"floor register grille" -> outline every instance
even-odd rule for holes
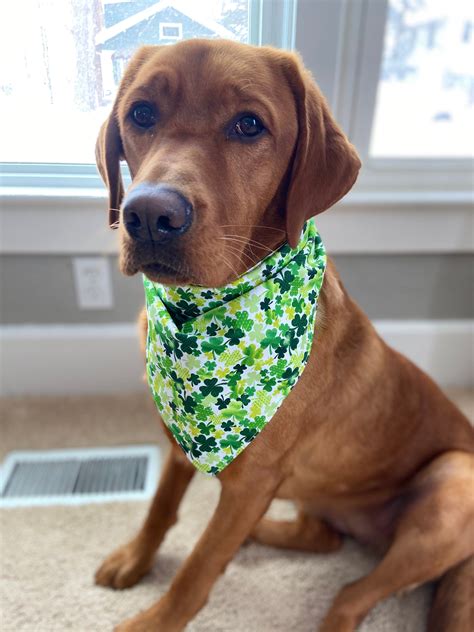
[[[6,507],[57,504],[83,504],[93,502],[99,502],[146,499],[152,495],[158,479],[159,461],[158,449],[154,446],[127,446],[119,448],[10,452],[0,470],[0,506]]]

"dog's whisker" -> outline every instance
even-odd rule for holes
[[[228,252],[233,254],[237,256],[240,262],[247,266],[252,266],[256,263],[249,254],[244,252],[239,249],[234,245],[228,242],[227,246]],[[243,260],[244,255],[247,259],[247,261]]]
[[[224,255],[221,255],[221,258],[224,263],[229,267],[233,275],[235,275],[236,279],[239,276],[238,273],[229,261]]]
[[[275,251],[263,245],[255,244],[250,243],[246,240],[240,240],[232,238],[232,242],[227,242],[233,244],[234,248],[238,247],[240,251],[240,246],[245,246],[250,252],[253,258],[251,263],[254,264],[261,260],[265,256],[271,255]],[[253,248],[264,249],[263,254],[257,254]],[[245,254],[251,259],[244,249],[243,254]]]
[[[226,239],[230,239],[234,241],[238,241],[241,243],[246,244],[250,244],[264,248],[268,250],[271,250],[271,248],[262,242],[238,235],[236,235],[230,234],[232,235],[227,235],[223,238]]]
[[[230,252],[232,252],[237,256],[244,254],[247,258],[247,260],[240,258],[240,262],[245,266],[245,270],[248,270],[258,263],[259,259],[258,258],[252,259],[249,254],[244,253],[240,253],[239,251],[235,250],[234,251],[230,250]]]
[[[256,240],[252,239],[248,239],[248,238],[237,235],[228,235],[226,237],[235,241],[240,241],[238,242],[256,246],[257,247],[265,249],[269,252],[273,252],[274,250],[265,244]]]
[[[268,229],[280,232],[286,235],[286,231],[272,226],[263,225],[247,224],[227,224],[225,225],[220,225],[221,228],[240,227],[261,228]]]
[[[255,260],[247,253],[243,250],[238,249],[236,244],[228,243],[227,246],[228,249],[235,254],[237,254],[241,260],[243,256],[247,257],[247,258],[250,262],[251,265],[253,265],[258,261],[258,257],[254,254]],[[225,237],[220,237],[219,239],[227,241],[229,240]],[[244,261],[241,262],[245,263]]]
[[[242,259],[242,255],[246,253],[240,253],[237,249],[233,249],[229,248],[228,249],[229,254],[235,255],[238,259],[239,263],[243,264],[246,268],[250,268],[254,265],[254,261],[251,259],[249,255],[245,255],[247,258],[247,260]]]
[[[248,248],[251,254],[254,258],[255,262],[262,258],[253,250],[252,246],[253,245],[246,240],[243,240],[235,239],[231,237],[230,240],[231,240],[234,247],[238,247],[243,246],[247,248]],[[243,254],[247,254],[248,258],[250,256],[245,252],[245,248],[242,251]],[[268,250],[269,252],[273,252],[269,249]]]

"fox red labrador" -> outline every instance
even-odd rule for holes
[[[369,575],[343,587],[319,624],[320,632],[353,632],[376,603],[395,593],[435,580],[437,587],[428,623],[430,632],[471,632],[470,591],[474,553],[473,433],[468,421],[426,374],[382,341],[365,315],[349,297],[330,259],[319,296],[313,341],[304,371],[272,418],[242,452],[217,474],[221,486],[220,499],[208,526],[162,598],[149,609],[118,625],[118,632],[175,632],[183,630],[205,603],[213,585],[247,537],[271,546],[317,553],[338,550],[345,535],[377,547],[382,560]],[[353,186],[361,166],[357,153],[334,120],[322,94],[297,55],[267,47],[259,48],[227,41],[192,40],[165,47],[146,46],[137,50],[124,75],[111,114],[101,130],[97,145],[97,162],[110,194],[110,223],[120,230],[120,268],[127,276],[140,272],[165,288],[183,285],[220,289],[246,273],[252,266],[283,247],[297,248],[306,221],[336,203]],[[97,570],[96,583],[118,589],[133,586],[148,571],[168,529],[176,522],[179,504],[196,470],[167,429],[172,446],[145,524],[133,540],[112,553]],[[294,522],[277,522],[263,517],[273,498],[294,500],[299,516]],[[127,161],[133,183],[125,195],[119,168],[120,160]],[[145,315],[142,328],[145,347],[147,324]]]

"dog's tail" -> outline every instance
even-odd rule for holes
[[[427,628],[428,632],[474,632],[474,555],[463,562],[449,570],[438,582],[431,609]]]

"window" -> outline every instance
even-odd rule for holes
[[[249,41],[249,0],[211,0],[201,3],[191,0],[132,0],[25,0],[21,2],[3,2],[0,9],[0,55],[8,64],[2,66],[0,82],[0,105],[5,123],[1,132],[0,163],[94,163],[94,147],[99,127],[108,114],[125,67],[136,48],[143,44],[168,44],[184,35],[181,19],[186,25],[186,37],[226,38],[245,42]]]
[[[176,23],[159,23],[160,35],[160,39],[162,40],[166,39],[171,40],[179,40],[183,38],[182,29],[182,24]]]
[[[362,159],[363,167],[356,186],[346,201],[358,200],[365,205],[386,203],[408,206],[424,204],[431,208],[443,199],[446,207],[466,207],[472,197],[472,159],[474,75],[472,71],[473,45],[474,36],[470,0],[360,0],[348,2],[344,0],[299,0],[296,37],[297,46],[327,96],[337,119],[356,147]]]
[[[473,71],[474,49],[474,17],[471,0],[457,0],[451,3],[444,0],[431,0],[427,2],[420,0],[389,0],[383,54],[369,154],[374,157],[468,157],[472,154],[474,138],[474,76]]]
[[[356,189],[361,192],[433,189],[468,192],[472,178],[469,159],[472,153],[474,86],[473,66],[474,26],[469,0],[244,0],[27,0],[0,4],[0,55],[10,63],[2,65],[0,81],[0,107],[3,113],[0,151],[5,186],[102,187],[94,164],[94,146],[99,127],[109,113],[120,78],[135,48],[141,44],[170,44],[178,38],[224,38],[299,50],[330,102],[335,116],[356,146],[365,164]]]

